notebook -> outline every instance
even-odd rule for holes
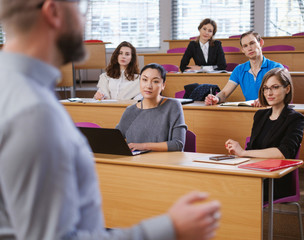
[[[250,160],[250,158],[238,158],[238,157],[231,159],[222,160],[218,161],[219,160],[214,160],[210,159],[210,157],[214,157],[216,155],[212,154],[211,155],[207,155],[199,157],[197,157],[192,161],[196,162],[211,163],[218,164],[233,165],[237,165],[239,164]],[[218,156],[220,156],[219,154]]]
[[[281,160],[279,159],[268,159],[266,160],[265,160],[253,163],[239,165],[238,167],[240,168],[256,170],[265,171],[273,171],[297,165],[301,165],[302,161]]]
[[[142,151],[137,150],[133,151],[132,152],[128,146],[128,145],[120,131],[120,130],[116,129],[102,128],[94,128],[78,127],[87,139],[90,145],[93,152],[94,153],[114,154],[121,155],[132,156],[147,152],[149,152],[148,150]]]

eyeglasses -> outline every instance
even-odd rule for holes
[[[88,8],[88,0],[53,0],[56,1],[71,2],[78,2],[78,9],[81,14],[85,16],[87,14]],[[38,5],[37,4],[37,8],[42,8],[43,5],[45,1],[44,1]]]
[[[262,88],[264,94],[265,93],[266,93],[271,90],[272,94],[273,92],[277,92],[280,87],[285,87],[282,85],[274,85],[269,87],[265,86]]]

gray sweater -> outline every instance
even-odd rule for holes
[[[126,139],[128,143],[160,142],[167,142],[168,147],[168,151],[183,151],[185,140],[185,136],[187,128],[185,124],[182,106],[179,102],[173,99],[166,99],[166,101],[158,107],[149,109],[141,109],[136,106],[136,104],[128,107],[123,114],[121,119],[116,128],[118,128]]]

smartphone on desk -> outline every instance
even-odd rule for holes
[[[218,161],[232,159],[236,158],[236,156],[234,155],[222,155],[218,156],[212,156],[208,158],[211,160],[213,160]]]

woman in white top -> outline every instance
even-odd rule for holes
[[[133,45],[125,41],[120,43],[113,53],[109,64],[106,69],[106,73],[101,74],[97,85],[98,89],[94,97],[96,99],[115,99],[119,100],[140,99],[141,97],[139,83],[139,69],[137,63],[137,59],[136,50]]]

